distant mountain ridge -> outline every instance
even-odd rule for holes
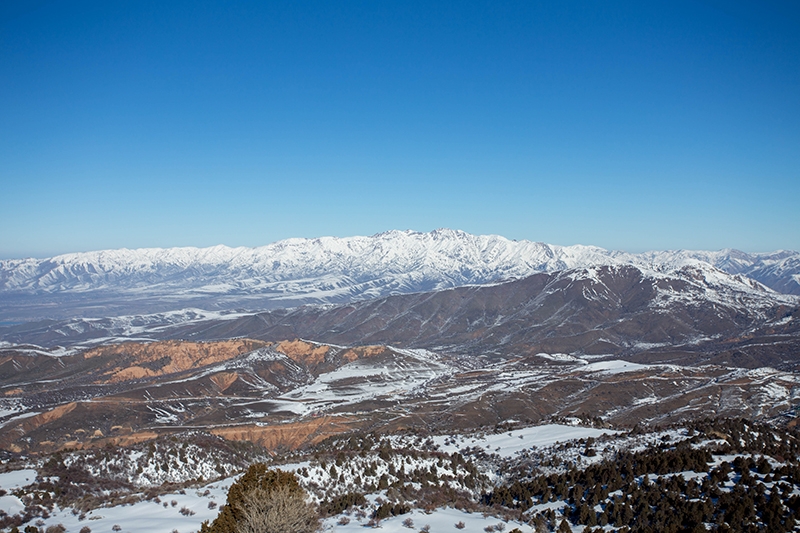
[[[737,250],[707,251],[663,251],[634,254],[581,245],[561,246],[529,241],[513,241],[497,235],[474,235],[456,230],[442,229],[429,232],[391,231],[366,237],[290,239],[255,248],[217,246],[208,248],[126,249],[67,254],[45,259],[0,260],[0,320],[81,316],[108,316],[140,312],[157,312],[189,307],[213,309],[289,307],[309,303],[343,303],[389,295],[432,291],[467,285],[482,285],[535,274],[607,265],[633,265],[653,272],[668,272],[703,262],[729,274],[746,276],[778,292],[800,295],[800,253],[789,251],[749,254]]]
[[[246,338],[269,342],[299,338],[337,345],[387,345],[410,349],[424,349],[456,356],[512,357],[546,352],[598,357],[614,356],[646,362],[697,364],[712,359],[723,364],[756,368],[767,365],[795,369],[800,345],[800,297],[778,293],[745,276],[727,274],[706,263],[698,262],[663,274],[632,265],[609,265],[540,273],[512,281],[390,296],[337,305],[314,305],[260,312],[213,312],[187,309],[175,312],[90,319],[47,320],[0,328],[0,348],[58,355],[83,347],[127,341],[174,340],[211,341]]]

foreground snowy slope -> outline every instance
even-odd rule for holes
[[[402,465],[411,471],[436,465],[440,458],[460,450],[453,445],[443,443],[453,440],[499,454],[494,459],[516,457],[523,451],[536,452],[559,442],[576,442],[581,439],[619,433],[608,429],[551,424],[510,430],[507,434],[482,433],[469,435],[438,435],[434,437],[436,456],[398,453],[396,457],[385,460],[375,452],[354,458],[338,467],[343,475],[337,480],[310,455],[299,454],[300,462],[283,464],[279,457],[273,458],[275,467],[296,473],[315,503],[320,503],[336,494],[354,490],[362,491],[367,483],[365,476],[361,484],[356,484],[353,472],[365,473],[363,463],[377,462],[378,473],[385,474],[384,469],[388,464]],[[91,531],[115,531],[115,525],[125,532],[169,533],[197,531],[204,520],[213,520],[226,500],[228,489],[240,476],[236,475],[180,489],[176,488],[145,499],[132,498],[128,504],[100,506],[82,513],[74,513],[72,508],[55,506],[43,522],[42,527],[62,525],[69,531],[78,531],[83,527],[89,527]],[[401,515],[380,521],[380,529],[387,532],[420,530],[429,525],[431,531],[460,531],[478,533],[498,525],[505,530],[517,528],[527,533],[534,531],[532,525],[486,513],[443,506],[433,509],[412,509]],[[0,511],[13,515],[21,512],[25,506],[19,496],[36,491],[35,482],[39,474],[33,467],[0,474],[0,489],[18,494],[0,497]],[[350,510],[325,519],[322,530],[337,532],[363,531],[368,525],[372,514],[387,496],[387,490],[377,490],[367,496],[365,508],[369,513],[360,515]],[[396,450],[413,450],[426,448],[418,437],[407,435],[392,439]],[[181,483],[156,469],[154,473],[162,473],[161,479],[142,480],[132,475],[137,482],[131,491],[135,494],[160,485],[159,481],[168,480]],[[113,468],[117,476],[136,467],[128,466]],[[82,452],[66,453],[66,460],[87,455]],[[484,476],[492,469],[487,462],[481,466]],[[188,485],[192,485],[191,471],[183,473]],[[442,476],[448,471],[439,462]],[[100,477],[110,474],[98,471],[96,475]],[[136,451],[124,455],[137,456]]]
[[[291,239],[256,248],[231,247],[114,250],[69,254],[43,259],[0,260],[0,319],[61,318],[72,316],[110,316],[130,313],[167,311],[193,306],[209,309],[286,307],[304,303],[340,303],[394,294],[429,291],[458,286],[489,283],[544,272],[594,266],[632,264],[644,269],[667,272],[700,262],[729,273],[748,276],[780,292],[800,295],[800,255],[796,252],[748,254],[734,250],[714,252],[671,251],[630,254],[589,246],[560,246],[528,241],[514,241],[495,235],[480,236],[444,229],[426,233],[407,231],[392,231],[367,237]]]
[[[435,434],[407,430],[397,434],[363,433],[346,435],[271,457],[255,456],[217,474],[200,478],[184,463],[195,456],[189,449],[206,437],[194,431],[127,447],[106,446],[95,450],[66,450],[49,456],[12,458],[0,479],[0,527],[35,525],[50,531],[107,531],[175,533],[197,532],[203,520],[214,520],[223,505],[236,501],[234,486],[242,487],[249,473],[239,476],[253,462],[265,463],[266,468],[291,472],[322,520],[320,531],[345,533],[375,529],[391,533],[443,531],[529,533],[545,531],[596,532],[603,531],[797,531],[800,512],[800,476],[797,459],[800,446],[797,430],[741,420],[705,420],[656,429],[613,430],[602,422],[567,418],[558,423],[526,427],[512,420],[470,431]],[[162,474],[152,479],[131,481],[134,470]],[[219,440],[208,451],[233,447]],[[211,453],[203,458],[210,467],[217,455]],[[157,465],[168,460],[169,474]]]

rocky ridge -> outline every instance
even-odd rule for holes
[[[391,231],[367,237],[291,239],[256,248],[230,247],[115,250],[68,254],[46,259],[0,260],[0,320],[104,316],[171,311],[188,307],[211,309],[265,309],[313,303],[343,303],[395,294],[421,292],[521,278],[540,272],[551,273],[568,269],[607,266],[633,265],[642,269],[665,273],[698,263],[710,265],[727,273],[748,277],[781,293],[800,294],[800,253],[787,251],[752,255],[735,250],[706,251],[669,251],[632,254],[589,246],[560,246],[528,241],[513,241],[497,235],[472,235],[459,231],[443,229],[430,232]]]

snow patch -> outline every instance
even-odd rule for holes
[[[525,450],[550,446],[556,443],[577,440],[584,438],[595,438],[605,435],[618,434],[615,430],[556,424],[549,424],[512,430],[501,434],[437,436],[433,438],[434,442],[440,450],[449,453],[459,452],[465,448],[479,447],[502,457],[512,457]]]

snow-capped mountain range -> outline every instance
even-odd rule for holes
[[[192,306],[207,308],[266,308],[287,307],[305,303],[341,303],[395,294],[422,292],[467,285],[482,285],[544,272],[550,273],[569,269],[630,264],[647,271],[669,273],[690,265],[754,279],[753,289],[762,290],[760,283],[778,292],[800,295],[800,253],[787,251],[751,255],[737,250],[705,251],[663,251],[634,254],[581,245],[561,246],[529,241],[513,241],[497,235],[474,235],[455,230],[442,229],[429,232],[391,231],[367,237],[290,239],[255,248],[216,246],[208,248],[126,249],[67,254],[45,259],[0,260],[0,319],[9,319],[77,316],[106,316],[134,312],[171,310]]]

